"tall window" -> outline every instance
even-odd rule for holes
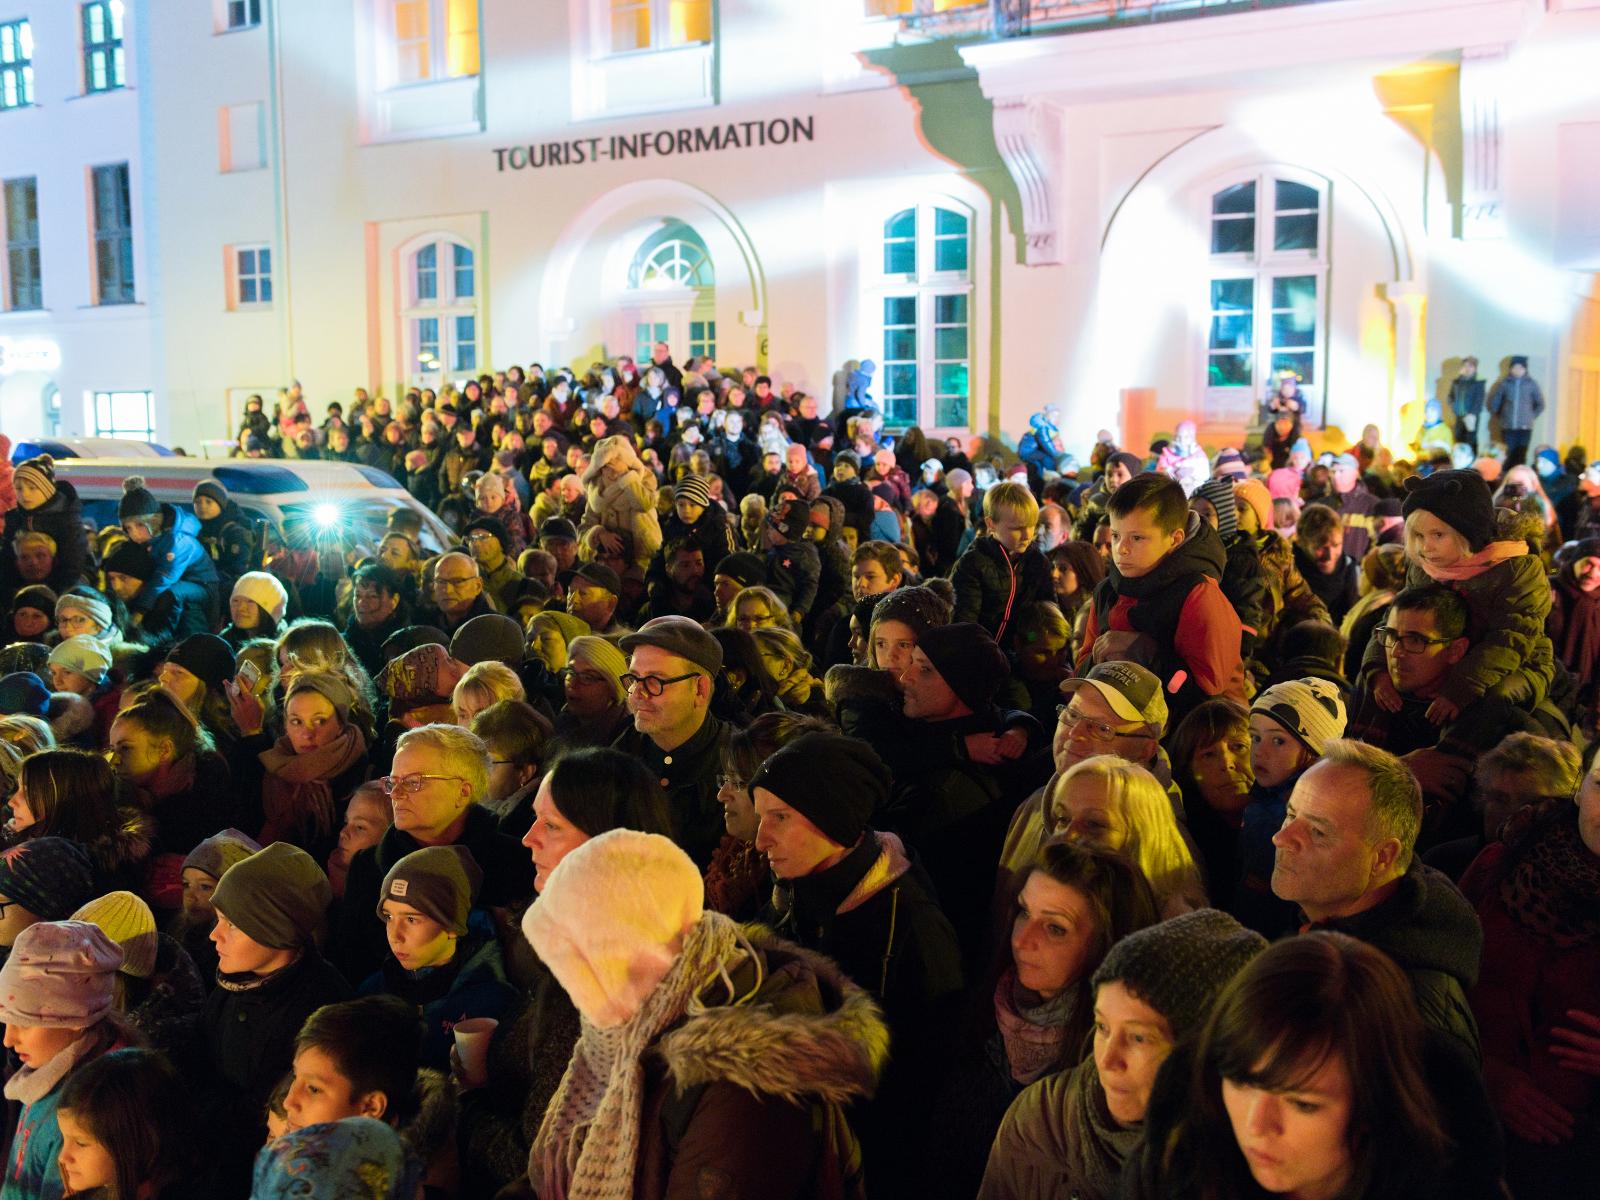
[[[711,0],[598,0],[607,7],[608,46],[611,54],[665,49],[711,42],[712,8]]]
[[[82,7],[84,71],[84,90],[92,94],[124,87],[123,0],[91,0]]]
[[[36,178],[29,177],[5,181],[3,191],[5,218],[7,277],[7,308],[11,310],[42,309],[42,283]]]
[[[0,110],[29,106],[33,103],[33,42],[29,20],[21,19],[0,25]]]
[[[408,373],[419,380],[451,373],[477,371],[481,356],[477,306],[475,253],[469,246],[446,237],[425,242],[411,251],[407,264],[408,307],[406,315],[411,331],[411,364]]]
[[[92,173],[96,262],[97,303],[103,305],[134,302],[133,239],[128,165],[122,163],[94,168]]]
[[[391,44],[393,51],[392,85],[399,86],[478,74],[480,61],[478,15],[478,0],[385,0],[389,7]]]
[[[923,203],[894,212],[882,225],[880,248],[882,355],[881,399],[887,422],[891,425],[946,429],[967,427],[970,419],[971,315],[971,235],[969,214],[939,203]]]
[[[155,431],[153,393],[146,391],[111,391],[93,393],[93,407],[96,436],[136,439],[148,442],[153,440]]]
[[[1243,412],[1263,396],[1283,373],[1295,373],[1308,396],[1319,398],[1327,330],[1324,316],[1327,267],[1327,184],[1314,177],[1267,170],[1230,183],[1210,196],[1208,309],[1205,382],[1208,396],[1223,408]]]
[[[270,247],[266,245],[234,246],[234,294],[236,306],[269,306],[273,300],[272,261]]]
[[[228,30],[242,29],[258,26],[261,20],[261,0],[227,0],[226,9],[226,21]]]
[[[716,351],[716,320],[691,320],[689,324],[689,353],[691,357],[700,357],[709,356],[715,359]]]

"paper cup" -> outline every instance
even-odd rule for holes
[[[482,1086],[487,1080],[487,1055],[491,1039],[499,1024],[498,1020],[491,1018],[471,1018],[457,1023],[454,1027],[454,1039],[464,1081],[472,1086]]]

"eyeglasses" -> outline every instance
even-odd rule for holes
[[[603,684],[607,681],[606,676],[593,672],[585,672],[567,668],[559,672],[563,682],[574,683],[585,686],[598,686]]]
[[[394,796],[398,794],[413,795],[420,791],[427,780],[445,780],[464,781],[463,777],[435,774],[416,773],[405,776],[384,776],[379,781],[386,796]]]
[[[698,678],[698,673],[687,673],[679,676],[664,679],[659,677],[624,674],[619,679],[626,692],[630,692],[637,686],[650,698],[659,697],[669,685],[688,680]]]
[[[1129,731],[1092,719],[1064,704],[1057,706],[1058,719],[1063,727],[1075,732],[1081,729],[1089,740],[1100,742],[1109,742],[1119,738],[1151,738],[1149,731],[1139,730]]]
[[[1416,632],[1401,632],[1386,626],[1379,626],[1373,630],[1373,637],[1386,649],[1392,648],[1397,642],[1407,654],[1421,654],[1426,652],[1430,647],[1447,644],[1454,639],[1432,637]]]

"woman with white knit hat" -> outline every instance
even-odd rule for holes
[[[615,829],[583,844],[562,859],[523,921],[524,933],[580,1011],[582,1031],[562,1083],[547,1109],[529,1157],[528,1182],[544,1200],[622,1200],[687,1193],[710,1177],[721,1180],[724,1194],[781,1198],[849,1191],[854,1148],[840,1108],[872,1092],[887,1051],[887,1031],[874,1002],[824,958],[706,910],[700,872],[685,853],[664,836]]]
[[[271,574],[262,570],[243,573],[235,582],[229,598],[230,622],[219,635],[236,650],[252,638],[277,638],[286,613],[288,594],[284,584]]]

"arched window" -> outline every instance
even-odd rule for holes
[[[1275,167],[1235,178],[1212,191],[1209,197],[1208,285],[1204,384],[1212,416],[1254,416],[1255,406],[1284,372],[1298,375],[1303,393],[1320,403],[1327,348],[1328,183],[1322,178]]]
[[[949,200],[940,199],[907,206],[884,218],[876,236],[871,273],[879,279],[874,304],[881,319],[881,355],[878,394],[888,426],[902,428],[916,423],[926,429],[965,429],[970,423],[971,325],[971,214]]]
[[[680,220],[666,220],[638,246],[628,271],[628,287],[639,294],[633,322],[635,355],[641,363],[647,360],[655,342],[667,342],[675,352],[695,357],[716,355],[715,268],[703,238],[692,226]]]
[[[476,373],[480,360],[475,254],[470,246],[449,236],[438,236],[414,245],[405,259],[406,320],[409,332],[409,375],[413,382],[437,381],[446,374]]]
[[[680,221],[669,221],[641,244],[630,268],[629,285],[634,288],[665,288],[678,287],[709,288],[715,285],[714,269],[709,254],[701,237],[692,227]]]

